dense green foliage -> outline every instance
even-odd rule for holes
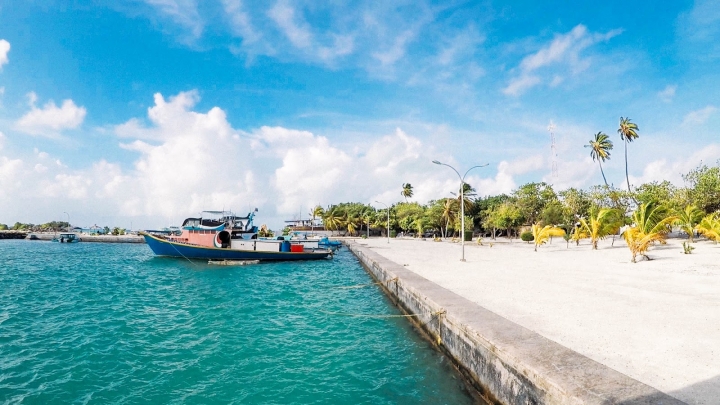
[[[576,242],[589,237],[594,247],[598,240],[608,235],[617,235],[622,226],[633,224],[632,215],[641,204],[658,204],[664,207],[677,218],[675,225],[692,237],[695,228],[705,215],[720,210],[720,160],[717,166],[710,167],[702,165],[685,175],[686,187],[678,187],[667,181],[646,183],[628,191],[604,185],[593,186],[586,190],[574,188],[557,191],[549,184],[542,182],[533,182],[520,186],[509,195],[501,195],[478,197],[474,188],[466,183],[463,190],[466,219],[466,230],[472,230],[478,234],[491,237],[504,236],[513,238],[530,229],[533,224],[563,228],[569,239]],[[430,201],[426,204],[415,202],[400,202],[390,207],[390,231],[415,236],[435,236],[450,237],[459,236],[460,224],[460,192],[449,197]],[[356,203],[341,203],[314,211],[316,216],[322,219],[326,228],[345,235],[386,235],[388,212],[386,208],[378,209],[368,204]]]

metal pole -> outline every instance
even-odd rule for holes
[[[68,222],[67,230],[69,233],[70,229],[70,217],[68,213],[66,212],[62,212],[67,215],[68,219],[67,224]]]
[[[465,241],[464,232],[465,234],[464,226],[465,222],[464,213],[464,190],[465,178],[470,171],[475,168],[487,166],[488,164],[474,166],[469,169],[465,172],[465,175],[461,176],[457,170],[453,167],[447,164],[442,163],[436,160],[435,159],[432,163],[446,166],[452,169],[458,176],[461,182],[460,185],[460,195],[461,217],[461,228],[460,232],[462,249],[461,260],[463,262],[465,262],[464,251]]]
[[[390,231],[389,212],[390,209],[387,204],[377,201],[375,202],[385,206],[387,210],[387,243],[390,243]]]
[[[461,232],[460,230],[461,238],[462,254],[461,259],[462,263],[466,261],[464,256],[465,236],[464,237],[465,232],[465,228],[464,223],[465,225],[464,210],[464,178],[461,178],[461,196],[460,200],[461,210]]]

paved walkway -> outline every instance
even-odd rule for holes
[[[631,263],[629,251],[622,241],[616,241],[613,248],[610,240],[601,241],[599,251],[592,251],[587,243],[578,247],[558,239],[534,252],[533,246],[516,240],[512,244],[500,239],[491,247],[468,243],[465,248],[466,263],[460,262],[461,248],[456,243],[398,239],[357,240],[393,261],[485,308],[586,356],[690,404],[720,404],[720,245],[699,241],[692,255],[682,255],[681,240],[670,240],[668,244],[652,249],[649,254],[654,260]]]

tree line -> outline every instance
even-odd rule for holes
[[[62,221],[52,221],[44,224],[37,224],[16,222],[14,225],[10,226],[0,223],[0,230],[13,230],[31,232],[62,232],[71,230],[71,226],[68,222]],[[118,227],[111,228],[107,226],[97,230],[97,234],[114,235],[123,235],[126,233],[126,229]]]
[[[533,182],[522,185],[510,193],[480,197],[470,184],[465,183],[463,191],[464,199],[460,201],[460,190],[451,197],[440,198],[424,204],[408,201],[414,194],[409,182],[402,185],[401,195],[407,200],[389,206],[389,218],[391,233],[403,232],[412,236],[436,236],[446,238],[460,235],[460,205],[464,203],[466,231],[473,231],[477,236],[494,238],[504,236],[512,239],[520,236],[522,229],[530,232],[532,239],[539,243],[549,235],[564,235],[568,241],[579,243],[581,239],[589,239],[595,249],[599,239],[609,235],[618,235],[623,226],[631,231],[622,233],[629,245],[638,245],[633,257],[644,256],[649,245],[660,240],[674,227],[685,231],[692,242],[693,235],[703,235],[712,240],[720,241],[720,159],[715,166],[701,165],[682,176],[686,186],[678,187],[667,181],[646,183],[628,191],[605,185],[598,185],[585,189],[573,188],[557,191],[551,185],[544,182]],[[386,234],[388,209],[361,203],[341,203],[325,207],[316,206],[310,214],[314,218],[321,218],[325,228],[343,235]]]

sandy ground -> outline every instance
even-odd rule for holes
[[[387,258],[464,297],[500,315],[599,362],[690,404],[720,404],[720,246],[706,241],[696,242],[692,255],[682,254],[681,239],[669,239],[668,244],[653,247],[648,254],[654,260],[631,263],[630,252],[622,240],[616,240],[613,248],[610,238],[600,242],[599,250],[593,251],[586,240],[578,246],[557,239],[533,252],[533,245],[515,239],[512,243],[499,238],[491,248],[486,238],[484,247],[467,241],[465,248],[466,262],[461,262],[461,245],[457,243],[402,239],[381,239],[357,240]]]

